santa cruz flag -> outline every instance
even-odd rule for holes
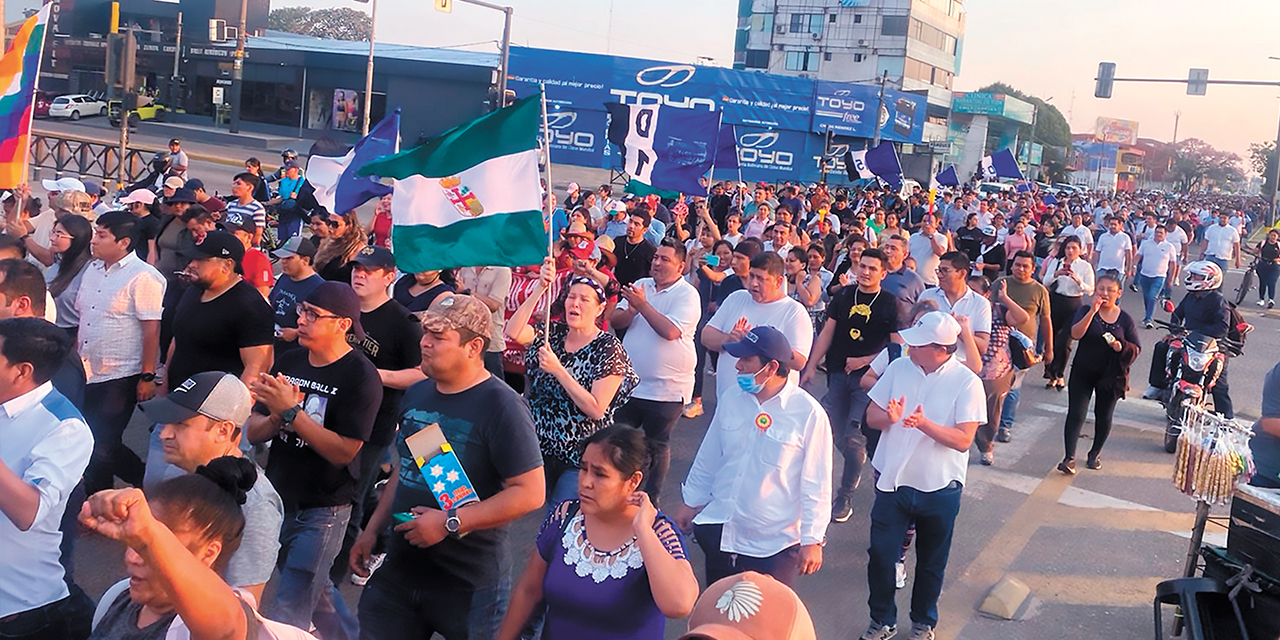
[[[356,172],[364,165],[376,159],[397,153],[399,145],[400,111],[398,107],[391,116],[384,119],[342,157],[310,156],[307,166],[307,178],[314,188],[317,202],[331,212],[342,214],[356,208],[369,200],[392,192],[392,187],[382,183],[372,177],[357,177]]]
[[[538,135],[541,124],[541,94],[534,94],[497,111],[457,127],[406,151],[365,164],[355,175],[395,178],[391,209],[395,212],[392,236],[398,268],[408,273],[466,266],[517,266],[541,263],[547,252],[547,233],[544,227],[538,167]]]
[[[1023,176],[1011,151],[1007,148],[996,152],[989,156],[984,157],[981,162],[982,177],[987,180],[994,180],[998,178],[1006,178],[1018,180],[1022,180]]]
[[[657,189],[676,191],[696,195],[706,195],[707,191],[699,181],[711,168],[716,156],[720,114],[714,112],[652,105],[626,105],[618,103],[605,103],[611,117],[607,138],[621,149],[624,169],[631,176],[631,182]],[[629,184],[626,191],[634,192]]]
[[[866,179],[877,177],[892,185],[901,185],[902,170],[892,143],[888,141],[883,141],[874,149],[846,152],[845,159],[847,173],[851,180]]]

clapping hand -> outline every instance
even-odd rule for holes
[[[251,382],[250,390],[257,401],[261,402],[273,413],[280,413],[301,403],[304,397],[298,386],[294,384],[281,374],[274,377],[267,373],[261,373],[256,380]]]
[[[927,418],[924,415],[921,405],[917,405],[914,411],[904,419],[902,424],[906,428],[919,428],[923,423],[927,422]]]
[[[749,332],[751,327],[748,321],[745,317],[740,317],[738,321],[735,324],[729,336],[729,341],[734,342],[743,340]]]
[[[899,423],[903,418],[904,412],[905,396],[894,399],[890,399],[886,411],[891,423]]]
[[[632,284],[623,287],[621,294],[631,307],[638,311],[639,307],[645,304],[647,300],[643,287]]]

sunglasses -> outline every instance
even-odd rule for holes
[[[325,224],[332,228],[336,228],[346,223],[345,222],[337,219],[330,218],[324,220]]]

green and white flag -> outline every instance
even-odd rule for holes
[[[538,135],[542,121],[540,94],[535,94],[497,111],[457,127],[406,151],[369,162],[357,174],[395,178],[392,200],[393,222],[392,239],[398,267],[405,273],[468,266],[520,266],[540,263],[547,254],[547,234],[542,211]]]

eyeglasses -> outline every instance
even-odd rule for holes
[[[346,223],[345,222],[337,219],[330,218],[324,220],[325,224],[332,228],[336,228]]]
[[[958,270],[948,267],[936,267],[935,272],[939,275],[946,275],[950,273],[956,272]]]
[[[344,317],[330,314],[322,314],[318,312],[313,308],[304,304],[298,304],[296,307],[296,312],[299,318],[302,318],[311,323],[323,318],[340,319]]]

